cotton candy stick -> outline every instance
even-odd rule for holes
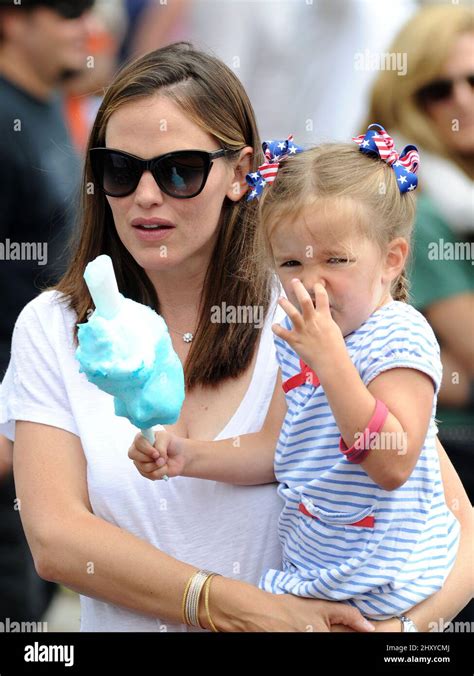
[[[101,255],[87,265],[84,274],[84,278],[96,307],[97,313],[106,319],[112,319],[117,315],[120,310],[123,298],[119,292],[111,259],[108,255]]]
[[[120,310],[123,298],[118,289],[117,283],[111,258],[106,255],[100,255],[86,266],[84,274],[84,278],[96,308],[98,314],[106,319],[112,319],[117,315]],[[152,446],[155,440],[153,428],[140,429],[142,434]],[[166,429],[161,425],[157,425],[155,429],[160,430]],[[166,481],[170,478],[164,474],[163,479]]]

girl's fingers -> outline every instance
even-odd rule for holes
[[[155,433],[155,444],[151,445],[141,434],[136,435],[133,445],[137,450],[145,455],[149,458],[157,458],[161,455],[166,455],[169,442],[169,433],[159,431]]]
[[[314,307],[313,302],[309,294],[302,283],[299,279],[295,278],[292,281],[294,291],[297,298],[302,311],[303,318],[307,321],[313,317],[314,311]]]
[[[296,329],[301,329],[304,325],[303,319],[300,313],[288,299],[280,296],[278,303],[284,310],[288,316],[291,320],[293,325]]]
[[[154,464],[155,463],[136,463],[134,460],[134,463],[139,473],[145,478],[152,480],[158,480],[163,479],[164,476],[167,475],[167,470],[166,466],[158,470]],[[153,467],[149,468],[145,468],[145,465],[152,465]]]
[[[145,438],[142,434],[137,434],[134,439],[133,445],[141,452],[149,456],[156,450]]]
[[[291,332],[277,324],[273,324],[271,328],[275,335],[279,337],[283,340],[290,344],[291,338]]]
[[[152,473],[157,469],[156,463],[154,462],[139,462],[134,460],[133,462],[138,471],[143,475],[148,475]]]
[[[144,453],[137,449],[136,445],[132,445],[128,452],[128,457],[133,460],[140,462],[152,462],[153,458],[151,455]]]
[[[318,283],[314,286],[316,305],[316,310],[323,313],[328,314],[330,313],[329,300],[327,292],[325,288],[322,284]]]
[[[161,466],[167,461],[166,458],[167,458],[166,454],[161,454],[153,448],[153,453],[150,455],[143,453],[136,448],[136,446],[132,446],[128,452],[128,457],[131,459],[141,463],[149,463],[155,466]]]

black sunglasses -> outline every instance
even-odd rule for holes
[[[65,19],[77,19],[94,6],[95,0],[39,0],[36,4],[48,7]]]
[[[435,80],[420,88],[417,93],[418,100],[422,103],[433,103],[449,99],[452,95],[455,82],[460,81],[466,81],[474,89],[474,74],[469,74],[458,78],[451,79],[447,78],[442,78]]]
[[[135,191],[144,171],[150,171],[159,187],[167,195],[180,199],[192,198],[200,193],[204,188],[214,160],[234,151],[227,149],[222,149],[211,152],[200,150],[181,150],[172,152],[147,160],[143,159],[122,151],[102,147],[90,149],[89,153],[93,174],[98,184],[105,194],[114,197],[124,197]]]

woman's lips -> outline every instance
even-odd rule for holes
[[[163,239],[167,237],[174,231],[175,227],[161,227],[157,229],[145,229],[135,226],[133,229],[135,233],[136,237],[142,241],[158,241]]]
[[[136,234],[137,238],[143,241],[157,241],[165,238],[174,230],[176,226],[168,220],[159,218],[141,218],[139,217],[132,220],[131,224]]]

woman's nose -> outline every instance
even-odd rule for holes
[[[452,97],[454,103],[461,107],[467,107],[472,110],[474,95],[474,91],[471,85],[464,79],[454,82],[453,89],[453,93]]]
[[[144,171],[137,186],[134,194],[136,203],[143,207],[148,207],[154,204],[163,204],[163,194],[150,171]]]

